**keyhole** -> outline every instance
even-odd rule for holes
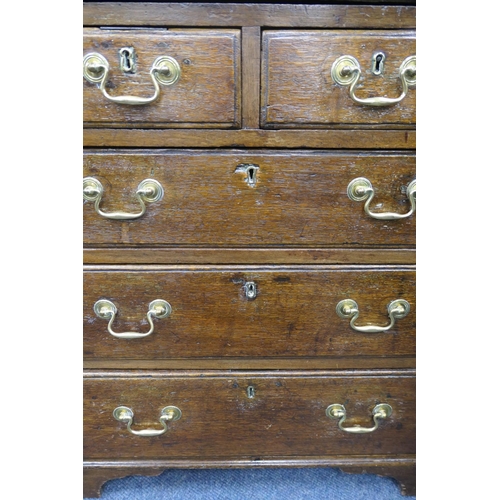
[[[375,53],[372,57],[372,73],[375,75],[380,75],[383,73],[385,57],[385,54],[381,52],[377,52],[379,53]]]
[[[122,66],[123,71],[128,72],[130,72],[132,68],[131,56],[130,52],[126,49],[124,49],[121,54],[123,59]]]
[[[244,286],[245,292],[247,299],[252,300],[256,298],[257,291],[256,288],[257,288],[255,283],[253,282],[246,282]]]
[[[252,165],[251,167],[248,167],[247,172],[248,180],[249,184],[254,184],[255,182],[255,169]]]
[[[247,397],[251,399],[255,397],[255,388],[252,386],[248,386],[246,391],[247,393]]]
[[[241,164],[237,166],[235,173],[244,172],[246,175],[245,182],[251,187],[255,187],[257,183],[257,172],[260,166],[253,164]]]
[[[124,47],[119,50],[120,60],[120,69],[125,73],[135,73],[136,69],[136,56],[135,51],[133,47]]]

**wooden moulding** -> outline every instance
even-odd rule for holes
[[[263,148],[358,149],[416,149],[416,130],[343,129],[329,130],[215,130],[151,129],[113,129],[85,128],[83,132],[83,147],[121,147],[160,148],[173,147],[177,148],[198,147],[214,148],[218,147],[231,148]]]
[[[126,8],[119,2],[89,2],[83,4],[83,26],[163,26],[174,27],[195,26],[199,27],[252,26],[281,27],[342,28],[411,29],[416,27],[416,6],[322,5],[269,4],[198,3],[164,3],[126,2]]]
[[[242,101],[242,127],[248,129],[255,129],[259,128],[260,78],[260,62],[261,52],[260,31],[260,27],[242,27],[242,93],[241,97]]]
[[[233,369],[237,365],[239,370],[246,370],[261,369],[265,370],[274,369],[280,370],[327,369],[410,369],[416,366],[415,357],[378,357],[345,356],[321,358],[317,357],[293,359],[288,358],[282,359],[273,358],[239,359],[231,358],[223,359],[219,358],[193,359],[140,360],[122,358],[118,360],[98,359],[84,360],[83,365],[84,369],[92,369],[96,370],[107,369],[135,369],[156,370],[175,369],[184,370],[188,369],[221,370]]]
[[[226,264],[305,264],[309,263],[324,264],[416,264],[416,249],[350,249],[336,248],[332,249],[298,248],[278,249],[260,248],[152,248],[102,247],[104,248],[85,248],[83,252],[83,264],[213,264],[217,263]]]
[[[106,481],[133,475],[150,476],[157,476],[167,469],[177,469],[196,468],[200,469],[219,468],[262,468],[295,467],[299,468],[312,467],[325,467],[340,468],[344,473],[367,474],[373,474],[393,478],[398,484],[402,494],[412,496],[416,495],[416,462],[414,457],[387,458],[383,457],[354,457],[323,458],[316,457],[312,459],[307,458],[299,459],[255,459],[226,461],[222,460],[212,461],[146,461],[118,462],[106,461],[84,462],[83,479],[83,498],[98,498],[101,494],[102,487]]]

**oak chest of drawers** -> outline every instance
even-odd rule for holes
[[[394,477],[405,494],[415,493],[415,242],[416,202],[415,120],[416,78],[415,8],[410,1],[397,4],[347,2],[343,5],[151,3],[84,2],[83,84],[84,92],[84,325],[84,497],[97,496],[104,481],[132,474],[158,474],[171,467],[338,467],[347,472],[368,472]]]

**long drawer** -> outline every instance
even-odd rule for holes
[[[416,45],[414,30],[396,31],[331,30],[327,31],[288,31],[267,31],[263,32],[262,69],[261,121],[264,126],[275,128],[298,126],[328,127],[340,125],[369,125],[386,126],[415,124],[416,114]]]
[[[84,56],[83,119],[88,126],[138,127],[201,127],[232,128],[240,126],[241,116],[240,67],[240,30],[229,29],[213,30],[171,30],[149,29],[113,30],[84,28],[83,51]]]
[[[87,267],[84,276],[84,355],[86,359],[152,359],[188,359],[246,357],[273,358],[364,356],[383,357],[413,356],[415,352],[415,271],[412,266],[404,267],[362,266],[355,267],[329,266],[254,268],[247,266],[219,266],[205,267],[185,266],[153,267]],[[155,315],[155,300],[166,301],[165,314]],[[116,308],[112,318],[110,302]]]
[[[289,373],[263,372],[232,373],[228,372],[145,372],[91,373],[84,380],[84,459],[127,459],[226,458],[307,457],[319,457],[355,455],[399,455],[415,453],[415,371],[407,371],[345,372],[293,372]],[[131,433],[158,433],[166,429],[162,435],[138,435]]]
[[[84,245],[230,247],[363,247],[376,246],[408,248],[415,245],[416,197],[416,161],[413,153],[271,151],[267,152],[169,150],[151,151],[87,151],[84,155],[84,185],[90,195],[85,198],[84,215]],[[159,195],[148,198],[142,215],[138,191],[148,179],[157,183]],[[364,194],[358,196],[352,186],[362,178]],[[125,219],[110,220],[109,215],[118,212],[126,212]],[[100,198],[94,197],[96,180],[100,186]]]

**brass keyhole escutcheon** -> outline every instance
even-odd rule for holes
[[[385,54],[382,52],[377,52],[373,54],[372,59],[372,66],[371,70],[372,74],[377,75],[382,75],[384,70],[384,62],[386,58]]]
[[[259,168],[259,166],[255,164],[248,164],[244,163],[246,164],[241,164],[236,167],[235,173],[245,173],[245,181],[249,187],[255,187],[257,183],[257,175]]]
[[[257,285],[253,282],[246,282],[244,285],[245,294],[246,298],[250,300],[254,300],[256,298],[257,294]]]
[[[120,60],[119,65],[122,72],[127,73],[136,73],[136,55],[134,47],[124,47],[119,50],[119,56]]]

